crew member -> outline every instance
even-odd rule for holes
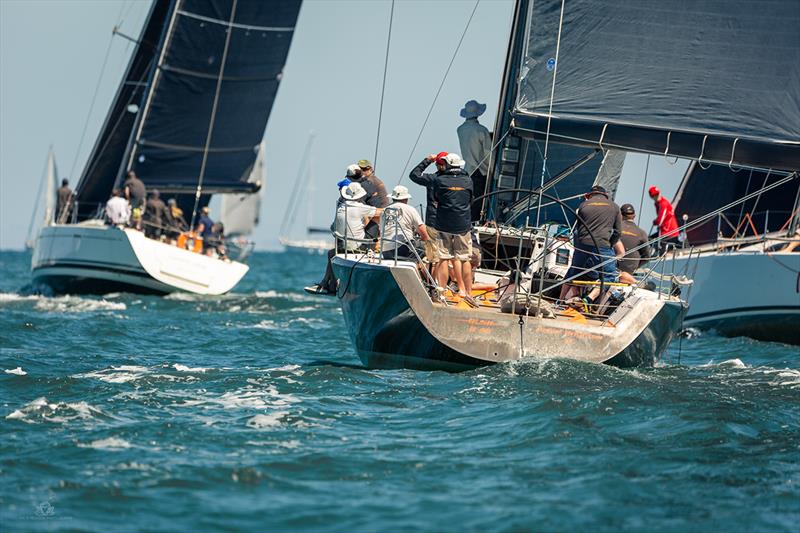
[[[411,196],[406,186],[399,185],[394,188],[390,197],[394,202],[382,212],[380,225],[384,228],[382,249],[384,258],[389,259],[396,257],[412,257],[411,247],[413,247],[412,239],[415,234],[419,235],[422,241],[428,241],[428,235],[421,217],[415,208],[407,204]],[[396,223],[392,220],[386,220],[387,215],[391,212],[398,218]]]
[[[105,211],[106,216],[112,225],[127,225],[129,222],[131,214],[131,209],[128,201],[123,198],[120,189],[116,188],[112,192],[112,197],[107,201]]]
[[[630,284],[637,282],[633,276],[634,271],[647,263],[650,257],[650,247],[647,245],[648,239],[647,233],[642,229],[638,227],[634,221],[635,215],[634,207],[630,204],[624,204],[620,209],[622,217],[622,224],[619,239],[625,250],[629,250],[625,254],[623,258],[619,259],[617,263],[620,273],[620,282]]]
[[[436,154],[429,155],[411,174],[418,179],[422,176],[421,171],[433,162],[437,163],[437,173],[431,176],[434,200],[436,204],[436,221],[438,257],[440,261],[436,271],[437,281],[440,287],[446,287],[449,276],[449,266],[452,261],[454,279],[458,287],[458,294],[468,302],[473,304],[471,293],[472,276],[470,263],[471,249],[471,231],[470,208],[473,196],[472,181],[464,170],[464,162],[458,154],[450,153],[443,157]]]
[[[485,194],[486,176],[488,175],[489,159],[488,155],[491,149],[491,136],[487,128],[479,123],[478,117],[486,111],[486,104],[481,104],[474,100],[469,100],[461,110],[460,115],[466,119],[457,129],[461,153],[466,163],[465,170],[472,177],[474,195],[479,196]],[[476,221],[480,219],[481,202],[476,202],[471,207],[471,220]]]
[[[65,223],[68,217],[73,203],[73,192],[70,188],[68,179],[64,178],[61,183],[61,187],[57,190],[57,202],[55,218],[57,223]]]
[[[148,195],[148,199],[145,205],[145,211],[143,216],[146,226],[145,232],[148,237],[157,239],[161,236],[165,223],[172,217],[166,205],[160,198],[160,194],[158,190],[153,190]]]
[[[620,209],[614,202],[610,200],[604,187],[597,185],[585,194],[585,200],[578,206],[574,236],[574,252],[571,266],[565,277],[593,281],[599,279],[602,271],[603,281],[610,282],[616,281],[618,276],[615,263],[612,259],[624,250],[619,249],[616,254],[612,249],[621,234],[622,224]],[[599,296],[600,288],[595,286],[581,303],[584,310],[587,304],[591,303]],[[571,287],[566,284],[562,286],[561,299],[565,299],[570,295]]]
[[[351,180],[359,183],[366,192],[364,203],[367,205],[378,208],[382,208],[389,205],[389,200],[384,183],[375,175],[372,167],[372,163],[368,160],[362,158],[356,165],[360,172],[350,177]],[[379,235],[379,227],[377,221],[370,221],[365,228],[365,237],[372,239],[377,239]]]
[[[655,208],[657,215],[652,224],[658,228],[658,236],[663,238],[660,242],[662,249],[668,244],[679,245],[678,235],[679,236],[678,226],[673,207],[669,201],[661,195],[660,190],[657,186],[651,186],[648,191],[649,195],[654,202]]]
[[[409,177],[411,181],[419,185],[426,187],[426,197],[427,201],[425,215],[426,232],[428,233],[429,239],[425,244],[425,252],[426,258],[430,265],[434,276],[439,260],[437,243],[438,237],[438,233],[436,229],[436,216],[437,204],[434,193],[433,183],[436,177],[446,172],[447,166],[444,158],[449,154],[446,152],[440,152],[433,156],[429,156],[425,159],[410,172]],[[436,173],[424,173],[424,171],[431,163],[435,161]]]
[[[126,179],[123,184],[124,195],[131,205],[132,209],[143,209],[146,198],[146,186],[136,175],[132,170],[128,172]]]
[[[199,218],[195,227],[195,233],[203,239],[203,250],[206,255],[211,255],[213,248],[210,242],[213,235],[213,229],[214,221],[209,217],[210,211],[209,206],[204,206],[201,210],[201,215]]]

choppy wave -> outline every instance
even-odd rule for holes
[[[15,375],[19,376],[23,376],[27,375],[27,372],[22,369],[23,368],[18,366],[18,367],[11,369],[6,369],[3,371],[7,374]]]
[[[87,444],[78,444],[79,447],[91,448],[100,450],[117,451],[130,448],[132,447],[130,443],[123,439],[112,437],[93,441]]]
[[[64,423],[78,419],[83,419],[83,420],[102,417],[109,418],[100,409],[91,405],[84,401],[71,403],[61,402],[51,403],[44,397],[40,397],[30,402],[21,408],[13,411],[5,417],[8,420],[16,420],[31,424],[45,421],[55,423]]]

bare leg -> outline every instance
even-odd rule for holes
[[[622,271],[620,273],[619,279],[620,283],[624,283],[630,285],[632,285],[636,283],[636,279],[630,274],[626,272]]]
[[[469,294],[465,290],[465,286],[463,277],[462,273],[463,265],[463,261],[453,260],[454,266],[453,272],[460,296],[465,296]]]
[[[470,261],[466,261],[462,263],[462,276],[463,282],[465,289],[465,294],[470,295],[471,297],[472,292],[473,278],[472,267]]]
[[[449,260],[443,260],[438,263],[436,270],[436,276],[438,284],[442,288],[446,288],[449,276]]]

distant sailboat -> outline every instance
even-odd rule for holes
[[[35,242],[35,234],[38,233],[39,229],[50,224],[54,221],[56,205],[56,193],[58,186],[58,176],[54,152],[52,146],[49,149],[44,173],[40,182],[36,198],[36,202],[31,217],[25,242],[26,249],[33,249]],[[44,206],[44,216],[40,218],[39,206]]]
[[[300,250],[317,252],[321,253],[333,247],[332,239],[315,237],[319,235],[330,235],[330,228],[319,228],[312,226],[312,218],[315,212],[313,201],[316,189],[312,155],[315,135],[313,131],[309,136],[301,161],[302,161],[281,226],[279,236],[279,242],[289,250]],[[295,224],[299,212],[305,214],[304,231],[298,231]]]
[[[263,2],[252,0],[158,0],[154,1],[122,81],[76,189],[70,224],[51,224],[41,230],[35,244],[32,265],[33,282],[51,287],[54,292],[102,293],[119,290],[162,294],[182,290],[202,294],[221,294],[232,290],[247,272],[242,255],[226,261],[153,239],[134,229],[105,225],[102,210],[114,187],[120,187],[127,172],[133,170],[148,187],[175,198],[191,226],[214,194],[256,194],[261,181],[251,179],[270,112],[279,86],[302,0]]]

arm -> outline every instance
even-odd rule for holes
[[[424,224],[422,224],[417,227],[417,232],[420,236],[422,241],[428,242],[427,241],[429,240],[429,236],[427,232],[426,228]]]
[[[429,155],[410,172],[409,177],[412,182],[426,187],[430,185],[434,174],[423,174],[423,171],[434,161]]]
[[[623,244],[621,240],[617,240],[616,243],[614,243],[613,247],[615,254],[617,258],[622,258],[625,254],[625,249]]]
[[[374,181],[376,188],[376,194],[380,200],[380,204],[381,208],[387,207],[390,203],[387,191],[385,185],[382,180],[376,178]]]

